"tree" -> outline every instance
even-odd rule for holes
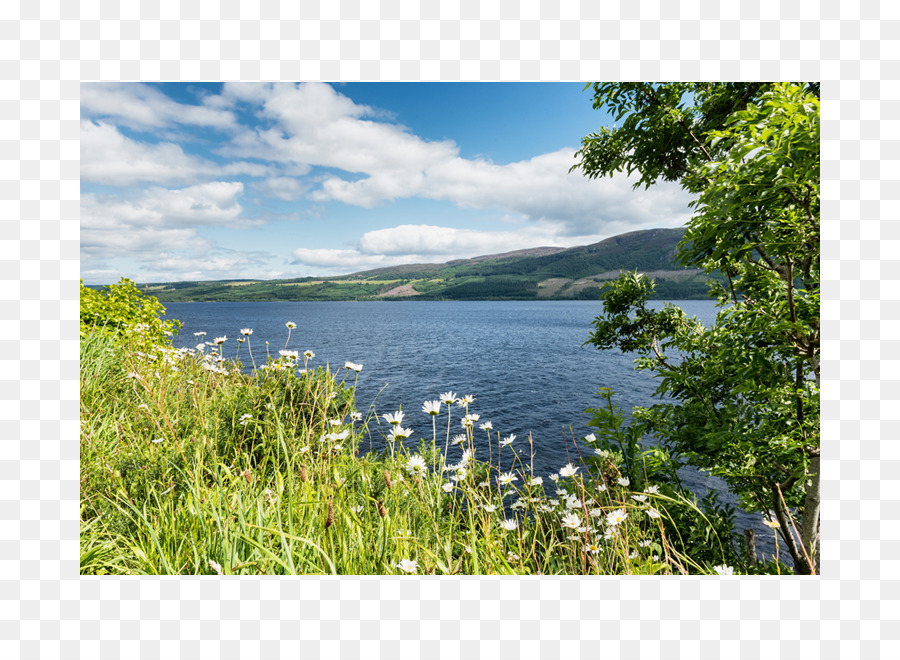
[[[818,84],[766,83],[598,83],[593,86],[595,108],[610,108],[620,125],[585,137],[575,167],[591,178],[623,171],[640,175],[635,187],[675,180],[694,195],[694,214],[676,255],[682,264],[725,275],[725,284],[710,281],[711,293],[720,308],[714,325],[707,329],[670,303],[657,310],[646,305],[654,284],[638,273],[627,273],[603,290],[604,316],[596,318],[589,342],[600,348],[637,352],[637,367],[658,375],[660,403],[633,412],[633,419],[699,468],[723,477],[746,509],[764,512],[785,541],[799,574],[818,573],[820,512],[819,357],[819,225],[819,91]]]

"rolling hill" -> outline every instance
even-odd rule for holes
[[[237,280],[139,284],[162,302],[217,301],[377,300],[382,299],[465,300],[598,299],[601,286],[624,270],[637,270],[656,278],[658,299],[706,299],[707,276],[698,270],[684,269],[673,262],[676,246],[683,236],[685,228],[636,231],[616,236],[594,244],[570,248],[542,247],[435,264],[411,264],[371,270],[335,277],[312,277],[277,280]]]

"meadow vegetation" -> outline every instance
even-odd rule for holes
[[[126,279],[100,292],[82,288],[80,482],[81,573],[92,574],[726,574],[746,572],[790,572],[778,562],[757,563],[744,555],[735,541],[730,509],[711,500],[699,501],[684,489],[663,448],[645,448],[624,423],[609,391],[600,391],[604,405],[594,411],[595,433],[572,442],[582,455],[544,477],[534,474],[530,438],[507,435],[477,414],[484,403],[454,392],[434,393],[434,401],[410,402],[431,415],[432,428],[414,430],[404,427],[403,411],[358,410],[353,391],[362,365],[350,362],[339,368],[317,365],[312,347],[294,346],[303,333],[287,319],[285,347],[253,346],[252,328],[239,329],[233,337],[197,337],[197,347],[174,349],[169,338],[179,330],[177,322],[161,320],[162,306]],[[254,366],[250,375],[242,373],[241,361]]]

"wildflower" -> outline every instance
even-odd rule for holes
[[[308,350],[305,350],[303,354],[305,359],[309,360],[315,357],[315,355],[312,351]]]
[[[459,481],[465,480],[467,473],[465,467],[459,467],[454,478],[455,479]]]
[[[573,494],[567,496],[565,503],[566,509],[570,509],[581,508],[581,503],[577,496]]]
[[[475,422],[477,422],[480,416],[481,415],[475,414],[467,414],[461,421],[461,425],[466,428],[473,426]]]
[[[492,422],[488,421],[478,426],[483,430],[489,431],[492,430]]]
[[[497,508],[496,505],[490,504],[486,504],[482,505],[485,511],[489,513],[493,513]]]
[[[517,529],[517,519],[505,519],[501,524],[503,528],[507,531],[512,531]]]
[[[131,371],[126,376],[127,379],[139,378],[140,376],[137,372]]]
[[[465,464],[474,457],[474,452],[466,448],[463,453],[461,459],[461,464]]]
[[[328,424],[332,426],[339,426],[342,424],[343,420],[341,418],[338,418],[334,419],[328,420]]]
[[[714,569],[718,575],[729,576],[734,574],[734,568],[729,566],[722,564],[724,565],[719,565],[714,567]]]
[[[292,322],[288,322],[285,324],[288,329],[291,330],[297,328],[296,323]]]
[[[594,518],[599,517],[603,515],[603,513],[602,509],[598,508],[594,508],[589,511],[589,513],[590,517]]]
[[[249,336],[252,335],[253,331],[252,329],[246,328],[240,330],[240,333],[245,336]]]
[[[626,487],[630,485],[630,479],[626,477],[621,477],[617,479],[617,483],[621,486]]]
[[[595,435],[596,434],[591,433],[584,437],[584,440],[591,443],[595,442],[597,439]]]
[[[214,339],[213,344],[216,345],[220,345],[224,343],[227,339],[227,336],[221,336],[223,337],[218,337]]]
[[[778,521],[772,520],[762,520],[763,524],[773,529],[773,530],[780,527],[780,523]]]
[[[580,525],[580,519],[578,515],[573,513],[567,513],[562,519],[562,525],[567,528],[574,529],[578,528]]]
[[[653,519],[661,518],[661,514],[655,509],[651,507],[646,510],[647,516]]]
[[[252,418],[252,414],[247,413],[243,415],[242,415],[239,420],[241,425],[246,426]]]
[[[644,502],[648,499],[646,495],[632,495],[631,498],[635,500],[640,502]]]
[[[398,565],[397,563],[397,568],[408,574],[415,574],[418,568],[418,564],[416,560],[402,559]]]
[[[139,409],[143,409],[148,410],[149,408],[147,404],[143,403],[138,406]]]
[[[628,514],[622,509],[618,509],[606,515],[608,516],[606,518],[608,526],[614,527],[618,525],[623,522],[626,518]]]
[[[542,477],[538,476],[534,477],[530,480],[529,484],[533,486],[537,486],[542,485],[543,482]]]
[[[298,351],[284,350],[280,350],[279,353],[283,357],[291,359],[298,359],[299,355]]]
[[[499,443],[501,447],[510,445],[515,439],[516,438],[515,434],[511,434]]]
[[[520,558],[520,556],[514,553],[510,552],[508,552],[507,557],[508,561],[518,561]]]
[[[347,361],[344,366],[346,369],[354,371],[358,373],[363,369],[363,365]]]
[[[450,482],[447,482],[443,484],[442,488],[445,492],[449,493],[454,489],[454,485]]]
[[[488,488],[491,486],[490,485],[489,481],[485,481],[487,480],[480,482],[478,485],[478,487],[484,488]]]
[[[395,426],[399,426],[401,423],[404,415],[401,410],[393,414],[384,414],[383,417],[390,425]]]
[[[610,454],[608,450],[598,448],[594,450],[594,453],[602,458],[608,458]]]
[[[426,471],[427,467],[425,459],[420,455],[414,455],[409,458],[407,464],[407,469],[411,472],[419,472],[421,473]]]
[[[502,485],[506,485],[510,484],[514,481],[518,480],[516,476],[511,472],[501,474],[498,478],[498,483]]]
[[[451,444],[456,445],[460,444],[466,441],[467,437],[463,434],[458,434],[453,437],[451,441]]]
[[[155,444],[162,443],[164,440],[164,438],[157,438],[152,440],[152,442]]]
[[[586,551],[592,554],[596,555],[600,550],[599,546],[594,543],[589,543],[584,546]]]
[[[453,404],[456,400],[456,393],[452,392],[453,391],[448,391],[448,392],[441,394],[439,398],[441,402],[449,406]]]
[[[597,490],[600,492],[605,492],[607,489],[607,487],[605,483],[601,483],[597,486]]]
[[[526,503],[520,498],[521,499],[518,499],[512,504],[510,508],[515,509],[522,509],[526,507]]]
[[[195,331],[194,336],[201,337],[206,335],[208,333],[204,332],[196,332]]]
[[[437,400],[431,401],[425,401],[423,405],[423,412],[433,416],[437,416],[440,412],[441,402]]]
[[[636,544],[640,547],[649,547],[651,543],[652,542],[648,539],[646,540],[641,541]]]
[[[555,482],[558,481],[559,477],[559,475],[555,473],[553,473],[549,475],[549,477],[550,479]]]
[[[578,469],[578,468],[572,465],[572,463],[568,463],[567,465],[560,469],[559,474],[562,477],[567,477],[574,476]]]
[[[361,421],[362,419],[362,414],[356,411],[354,411],[349,414],[350,418],[352,422]]]
[[[266,488],[263,492],[264,497],[267,502],[271,502],[277,500],[277,498],[274,493],[270,488]]]
[[[298,453],[306,453],[309,449],[309,447],[307,446],[305,446],[298,449]]]
[[[412,429],[395,426],[392,430],[392,438],[396,440],[397,439],[405,439],[409,437],[412,433]]]
[[[659,488],[657,485],[653,485],[647,487],[644,492],[650,494],[659,494]]]
[[[467,405],[472,404],[476,400],[475,396],[471,395],[465,395],[465,396],[459,399],[459,403],[463,405]]]
[[[218,575],[223,575],[223,571],[221,565],[217,562],[211,559],[208,559],[209,565]]]

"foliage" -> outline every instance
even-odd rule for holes
[[[85,336],[89,328],[93,327],[117,337],[130,332],[140,332],[146,345],[164,345],[168,343],[171,336],[177,333],[181,326],[180,322],[176,320],[163,321],[160,317],[165,315],[165,309],[155,297],[145,295],[130,279],[122,278],[119,283],[105,287],[101,290],[85,287],[82,280],[80,287],[80,302],[81,336]]]
[[[587,460],[601,473],[607,476],[607,486],[612,486],[619,478],[626,478],[634,491],[645,492],[651,487],[654,504],[667,514],[661,518],[663,534],[679,552],[697,561],[712,563],[722,558],[729,564],[744,564],[744,560],[735,549],[734,510],[732,506],[719,503],[716,491],[710,491],[700,500],[684,486],[677,471],[688,463],[676,448],[644,442],[644,435],[650,429],[647,425],[639,423],[626,424],[625,416],[612,401],[613,390],[601,387],[598,392],[604,402],[601,406],[586,410],[593,417],[587,425],[596,429],[595,454]],[[687,502],[688,506],[670,506],[675,502]]]
[[[641,174],[637,185],[649,186],[658,180],[677,180],[695,195],[695,212],[678,252],[681,264],[724,273],[725,281],[712,284],[711,293],[722,307],[712,328],[705,328],[672,305],[652,309],[647,303],[653,293],[653,282],[633,272],[604,289],[604,316],[597,319],[589,341],[599,348],[636,352],[638,368],[652,371],[661,379],[657,393],[664,401],[646,410],[636,410],[634,417],[692,464],[724,478],[746,508],[759,511],[774,519],[800,573],[816,572],[819,561],[819,115],[818,86],[785,83],[611,84],[594,85],[595,107],[610,107],[622,125],[585,137],[578,166],[590,177],[610,175],[621,169]],[[799,539],[793,534],[793,519],[799,519]]]

